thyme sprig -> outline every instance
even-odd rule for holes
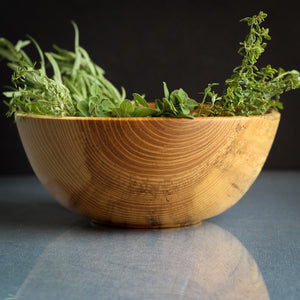
[[[294,70],[285,72],[282,68],[277,69],[273,68],[269,65],[260,69],[255,65],[260,56],[265,50],[267,43],[263,40],[270,40],[269,30],[260,26],[267,16],[263,11],[252,17],[248,17],[241,20],[241,22],[246,22],[250,28],[250,32],[246,36],[244,41],[240,43],[240,47],[238,53],[243,56],[242,64],[234,69],[231,77],[225,81],[227,87],[224,92],[218,103],[219,108],[219,113],[223,115],[260,115],[264,114],[270,110],[275,110],[282,109],[283,105],[279,100],[282,93],[295,89],[300,87],[300,76],[298,71]]]
[[[115,117],[182,117],[191,118],[202,116],[227,116],[242,115],[247,116],[264,114],[271,110],[283,109],[280,99],[280,94],[300,87],[300,76],[298,70],[285,71],[281,68],[275,69],[268,65],[260,69],[255,64],[267,46],[265,40],[270,40],[269,29],[262,28],[261,24],[268,15],[261,11],[260,14],[240,20],[247,23],[250,28],[249,32],[241,43],[238,52],[243,57],[241,65],[235,68],[231,77],[225,81],[226,87],[221,97],[212,89],[218,83],[210,83],[200,94],[204,96],[197,102],[189,97],[183,89],[179,89],[169,92],[167,84],[163,83],[164,95],[162,99],[156,99],[154,105],[149,105],[144,96],[137,93],[133,93],[133,100],[126,99],[126,90],[122,87],[120,92],[105,76],[104,70],[93,62],[88,53],[79,43],[79,31],[76,23],[72,22],[75,33],[74,51],[66,50],[54,45],[54,51],[43,53],[38,44],[30,35],[29,40],[19,41],[14,45],[5,38],[0,38],[0,56],[9,61],[8,65],[13,71],[12,82],[14,86],[3,94],[11,100],[5,102],[9,108],[7,115],[11,116],[17,112],[33,113],[56,116]],[[41,62],[33,62],[22,48],[32,43],[36,46]]]

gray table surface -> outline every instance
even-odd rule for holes
[[[127,229],[104,227],[92,227],[88,220],[69,212],[57,204],[45,190],[34,176],[6,177],[0,178],[0,299],[156,299],[300,299],[300,172],[292,171],[263,171],[246,195],[233,207],[224,213],[199,225],[176,229],[154,230]]]

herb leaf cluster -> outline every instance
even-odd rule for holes
[[[221,114],[228,115],[260,115],[272,110],[283,109],[282,104],[279,100],[281,94],[290,90],[300,87],[300,76],[298,71],[294,70],[285,72],[282,68],[275,69],[268,65],[260,69],[255,65],[260,56],[264,52],[267,45],[263,40],[270,40],[269,29],[262,28],[260,25],[268,15],[261,11],[259,14],[252,17],[248,17],[241,20],[242,22],[246,22],[250,28],[250,31],[243,42],[240,43],[241,46],[238,52],[243,56],[242,64],[234,69],[231,77],[225,81],[227,86],[218,104],[221,109]]]
[[[0,56],[9,61],[8,65],[13,71],[12,82],[14,86],[8,89],[4,94],[9,100],[4,102],[9,106],[8,117],[18,112],[32,113],[55,116],[113,117],[180,117],[191,118],[202,116],[229,116],[242,115],[247,116],[264,114],[271,110],[283,109],[280,100],[280,94],[300,87],[300,74],[297,70],[288,71],[273,68],[269,65],[260,69],[255,65],[267,45],[265,40],[270,40],[269,31],[260,25],[268,15],[261,11],[260,14],[240,20],[247,23],[250,29],[244,41],[240,43],[239,54],[243,57],[241,65],[235,68],[231,77],[225,81],[226,87],[221,97],[212,89],[218,83],[210,83],[200,94],[204,95],[198,102],[190,98],[182,88],[170,92],[165,82],[163,84],[164,95],[162,99],[157,99],[151,104],[146,101],[145,96],[134,92],[132,100],[126,99],[126,90],[122,87],[120,92],[106,77],[104,70],[93,62],[88,53],[79,43],[79,32],[76,23],[72,22],[75,33],[74,51],[66,50],[54,45],[54,51],[43,53],[38,44],[30,35],[29,40],[19,41],[14,45],[5,38],[0,38]],[[34,44],[39,54],[40,59],[38,63],[31,60],[24,50],[30,43]]]

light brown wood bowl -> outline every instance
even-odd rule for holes
[[[121,226],[143,228],[157,228],[190,225],[224,212],[233,205],[245,194],[260,172],[269,152],[276,133],[281,114],[273,112],[262,116],[244,117],[224,117],[187,119],[181,118],[112,118],[58,117],[18,114],[16,120],[18,129],[25,151],[33,169],[40,181],[54,198],[66,208],[103,224]]]

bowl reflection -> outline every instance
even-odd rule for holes
[[[197,225],[173,229],[159,230],[146,230],[99,227],[92,229],[82,225],[76,226],[67,231],[50,244],[38,260],[36,265],[19,291],[17,299],[29,299],[34,295],[38,298],[53,297],[58,290],[60,298],[89,299],[206,299],[270,299],[262,276],[256,263],[244,246],[231,234],[215,224],[208,222],[204,222],[201,226]]]

